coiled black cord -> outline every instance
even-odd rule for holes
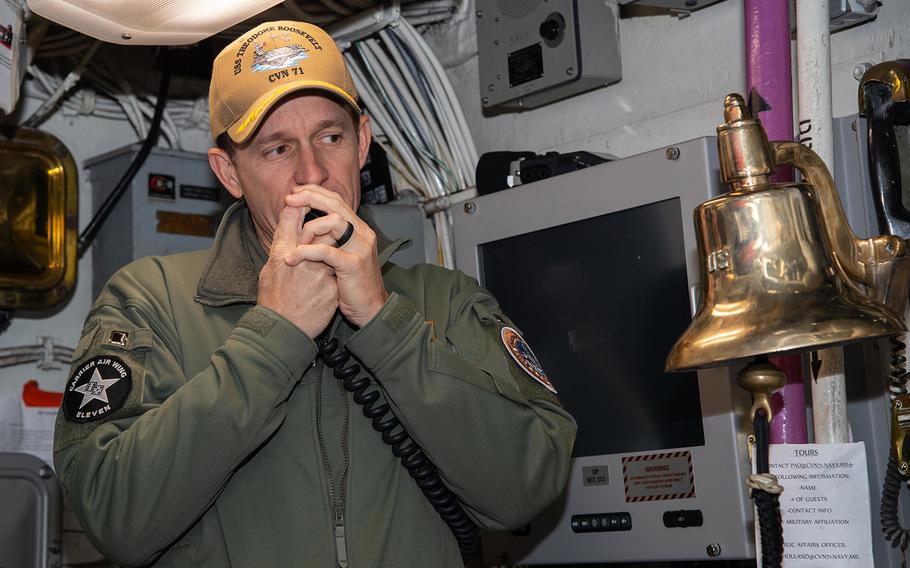
[[[752,488],[751,497],[756,505],[759,522],[763,568],[778,568],[782,565],[783,553],[783,533],[778,494],[769,492],[759,488]],[[767,416],[760,411],[755,414],[753,425],[756,441],[755,446],[756,474],[769,474],[769,426]]]
[[[899,503],[900,492],[904,479],[898,468],[896,458],[893,451],[890,454],[883,487],[882,500],[880,511],[881,524],[886,540],[890,542],[892,547],[899,548],[905,556],[901,568],[906,568],[906,552],[910,543],[910,532],[900,524]]]
[[[883,485],[880,513],[880,518],[883,532],[886,540],[890,542],[892,547],[900,549],[904,556],[902,563],[902,568],[907,568],[906,552],[910,544],[910,531],[901,525],[899,508],[901,487],[905,481],[905,477],[900,473],[893,448],[890,453]],[[906,344],[902,341],[901,336],[891,336],[889,339],[891,346],[890,352],[889,389],[892,398],[907,394],[907,373],[905,369],[906,357]]]
[[[323,338],[319,341],[319,356],[325,364],[333,369],[334,376],[342,381],[343,388],[352,393],[354,401],[360,406],[364,415],[371,420],[372,425],[415,481],[431,504],[450,528],[456,538],[463,561],[467,563],[480,551],[478,528],[466,514],[457,498],[443,483],[437,469],[407,432],[387,404],[377,402],[382,398],[378,388],[370,389],[372,382],[368,376],[357,377],[362,368],[356,363],[344,367],[352,356],[347,349],[338,350],[339,343],[336,338],[327,339]]]
[[[889,342],[891,346],[890,351],[889,378],[889,391],[892,398],[907,393],[906,383],[907,379],[906,364],[906,343],[902,340],[900,335],[889,336]]]

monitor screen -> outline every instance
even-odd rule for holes
[[[680,199],[673,198],[482,244],[478,246],[481,283],[497,297],[505,313],[514,320],[557,388],[561,401],[578,422],[579,427],[573,456],[580,457],[705,445],[697,373],[664,373],[666,355],[690,322],[688,286]]]

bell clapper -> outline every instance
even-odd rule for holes
[[[786,378],[783,371],[768,360],[766,356],[757,357],[738,373],[737,380],[738,385],[752,394],[753,403],[750,414],[753,421],[758,410],[764,410],[769,424],[773,417],[770,401],[772,393],[786,385]]]
[[[783,371],[768,360],[767,356],[762,355],[757,357],[738,373],[737,379],[738,385],[752,394],[753,404],[750,412],[754,429],[753,444],[749,449],[754,451],[755,473],[749,476],[747,485],[750,490],[750,495],[756,505],[763,546],[762,566],[778,567],[782,565],[783,551],[783,529],[780,515],[779,496],[783,489],[774,475],[769,472],[769,427],[773,416],[770,401],[772,393],[786,384],[786,377]]]

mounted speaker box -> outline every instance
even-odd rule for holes
[[[619,81],[622,77],[616,0],[477,0],[476,7],[481,102],[484,109],[522,110],[540,106]]]

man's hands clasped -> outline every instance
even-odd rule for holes
[[[377,239],[373,230],[357,216],[338,194],[316,185],[304,185],[285,197],[285,207],[281,212],[267,262],[259,276],[259,304],[272,309],[299,327],[313,339],[328,326],[336,309],[355,326],[361,327],[371,320],[385,303],[389,296],[382,281],[377,252]],[[312,208],[323,211],[326,215],[304,223],[305,214]],[[344,236],[350,222],[354,232],[339,248],[335,244]]]

